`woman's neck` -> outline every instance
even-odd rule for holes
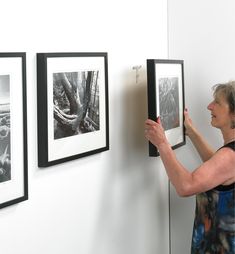
[[[227,144],[233,141],[235,141],[235,129],[230,129],[230,130],[226,132],[222,132],[223,137],[224,141],[224,144]]]

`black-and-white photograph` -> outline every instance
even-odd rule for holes
[[[38,120],[38,167],[46,167],[91,155],[109,150],[109,111],[108,88],[108,56],[106,52],[63,52],[59,53],[37,53],[37,86]]]
[[[161,122],[165,130],[169,130],[174,128],[179,127],[180,123],[179,122],[179,92],[178,77],[169,77],[171,78],[165,77],[167,78],[160,78],[159,81],[159,86],[160,112]]]
[[[57,73],[53,73],[53,92],[54,114],[54,139],[66,138],[70,136],[77,135],[89,132],[93,132],[100,129],[99,116],[99,71],[91,70],[93,71],[65,72]]]
[[[11,167],[10,138],[10,75],[0,75],[0,183],[7,181],[11,179]]]

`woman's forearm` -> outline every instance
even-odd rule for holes
[[[191,185],[192,181],[192,174],[186,169],[184,167],[177,159],[171,147],[168,143],[164,143],[158,147],[158,150],[160,154],[160,156],[166,170],[168,176],[171,182],[174,186],[177,192],[180,196],[187,196],[191,195],[190,190]]]
[[[166,138],[164,130],[161,124],[160,118],[157,118],[156,122],[150,119],[146,120],[145,125],[145,136],[151,143],[157,147],[169,178],[171,182],[174,186],[177,192],[181,196],[189,196],[197,193],[198,189],[197,179],[194,176],[194,174],[187,170],[177,159],[171,147]],[[199,139],[194,132],[191,132],[195,134],[194,138],[192,137],[199,148],[200,154],[201,152],[204,158],[209,157],[211,154],[210,150],[207,145],[204,144],[203,141],[199,141]],[[190,132],[192,129],[190,127]]]
[[[189,110],[185,109],[184,114],[185,118],[184,123],[184,125],[186,129],[186,134],[190,139],[198,152],[203,162],[204,162],[211,158],[215,151],[214,151],[201,135],[195,127],[190,117],[189,116],[188,111]]]

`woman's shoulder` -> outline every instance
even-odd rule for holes
[[[215,155],[220,154],[222,154],[222,156],[226,154],[231,158],[229,159],[234,159],[235,161],[235,141],[231,141],[233,142],[228,143],[223,146],[219,148],[215,154]]]
[[[222,166],[223,167],[229,166],[229,168],[234,170],[235,173],[235,146],[234,148],[235,142],[231,142],[223,146],[219,149],[217,151],[212,158],[212,159],[216,159],[215,161],[220,163]]]
[[[216,187],[215,189],[222,191],[233,190],[235,189],[235,147],[235,141],[233,141],[221,147],[215,154],[216,157],[220,157],[220,160],[217,162],[222,162],[222,168],[226,169],[226,167],[228,171],[232,173],[232,174],[231,178],[222,185]]]

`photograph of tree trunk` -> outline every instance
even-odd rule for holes
[[[46,167],[109,150],[109,111],[108,88],[108,56],[107,52],[61,52],[57,53],[37,53],[37,92],[38,114],[38,167]]]
[[[0,183],[3,182],[7,181],[11,179],[11,164],[10,143],[10,75],[0,75]]]
[[[77,135],[98,130],[100,129],[99,120],[99,84],[98,80],[99,76],[99,71],[91,70],[93,71],[64,72],[60,73],[53,73],[53,91],[54,113],[54,139],[65,138],[70,136]]]

